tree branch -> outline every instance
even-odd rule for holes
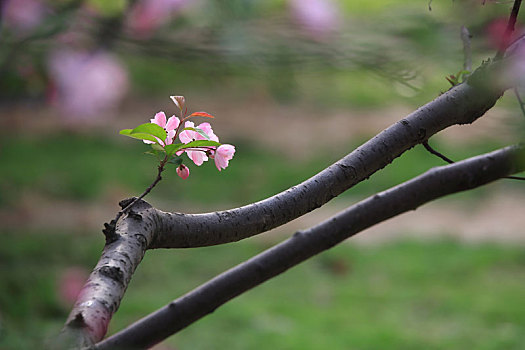
[[[339,161],[308,180],[268,199],[239,208],[220,212],[193,215],[161,212],[142,201],[136,203],[127,215],[123,215],[116,224],[115,236],[106,243],[102,257],[90,277],[74,307],[64,328],[63,335],[73,336],[75,342],[80,346],[100,341],[105,334],[110,319],[118,307],[133,273],[140,262],[146,249],[205,246],[237,241],[268,230],[290,221],[322,205],[390,163],[405,151],[424,141],[437,132],[451,125],[471,123],[490,109],[503,93],[505,88],[484,83],[505,61],[501,60],[496,64],[487,64],[470,76],[467,83],[460,84],[391,126]]]
[[[416,145],[423,142],[436,133],[452,125],[472,123],[494,105],[505,89],[490,90],[485,86],[463,83],[453,88],[388,128],[339,161],[302,183],[267,199],[235,209],[203,214],[169,213],[158,211],[158,233],[149,248],[174,248],[207,246],[237,241],[270,230],[305,214],[323,205],[346,190],[367,178],[390,163],[404,152]],[[486,76],[485,72],[476,72],[468,79],[474,81],[484,81],[479,75]]]
[[[203,317],[233,298],[321,252],[330,248],[365,229],[409,210],[414,210],[421,205],[449,194],[472,189],[508,175],[525,169],[524,152],[523,147],[514,146],[445,166],[432,169],[421,175],[400,185],[368,198],[350,207],[331,218],[307,230],[296,232],[292,237],[243,263],[225,272],[171,303],[96,345],[95,350],[134,349],[145,349],[161,341]]]
[[[113,314],[117,309],[134,272],[142,259],[146,250],[152,239],[155,225],[154,209],[148,204],[141,200],[136,203],[117,223],[115,231],[116,240],[105,245],[101,258],[81,291],[61,333],[60,338],[65,345],[74,344],[78,348],[92,345],[104,337],[109,323]],[[121,207],[126,207],[130,200],[121,202]]]

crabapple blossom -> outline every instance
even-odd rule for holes
[[[166,117],[165,113],[161,111],[155,114],[154,118],[150,119],[151,123],[157,124],[166,130],[167,134],[167,139],[158,141],[163,145],[168,145],[172,144],[175,136],[177,127],[179,126],[180,122],[179,118],[173,115],[166,122]],[[143,142],[148,144],[152,144],[155,142],[147,140],[143,140]]]
[[[185,128],[197,128],[202,130],[208,137],[212,141],[219,142],[219,138],[215,135],[212,129],[210,124],[206,122],[199,124],[199,126],[195,127],[194,123],[188,120],[185,124]],[[198,166],[202,165],[206,161],[209,159],[205,151],[189,149],[185,151],[190,159]],[[200,140],[206,140],[206,138],[197,131],[189,130],[185,130],[180,133],[179,137],[180,141],[186,144],[193,141]]]
[[[235,147],[228,144],[221,145],[210,124],[206,122],[196,125],[187,119],[196,117],[215,118],[206,112],[195,112],[187,115],[184,96],[169,96],[180,110],[180,118],[174,115],[168,119],[163,111],[156,113],[149,123],[144,123],[133,129],[120,130],[120,134],[141,140],[145,143],[152,144],[152,151],[146,152],[159,158],[158,177],[140,198],[147,194],[161,179],[161,174],[168,164],[176,164],[176,174],[183,179],[187,179],[190,174],[189,168],[183,162],[180,157],[184,152],[198,167],[210,158],[214,159],[216,167],[220,171],[228,166],[235,153]],[[174,143],[177,137],[181,143]],[[184,121],[184,128],[180,125]]]
[[[194,123],[190,121],[186,121],[185,126],[187,128],[197,128],[202,130],[208,136],[210,140],[214,141],[219,142],[218,137],[214,133],[212,129],[210,124],[206,122],[202,123],[195,127]],[[185,130],[181,132],[179,137],[180,141],[186,144],[192,141],[199,140],[206,140],[206,138],[202,135],[196,131],[190,130]]]
[[[185,179],[189,177],[190,172],[188,167],[183,164],[182,164],[178,167],[177,167],[176,171],[179,177],[180,177],[183,179]]]
[[[215,164],[218,170],[221,171],[221,169],[225,169],[229,164],[229,160],[231,160],[232,159],[235,152],[235,147],[232,145],[227,144],[223,144],[217,148],[214,154],[214,156]]]

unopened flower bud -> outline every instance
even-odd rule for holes
[[[177,107],[178,107],[182,112],[185,107],[185,100],[184,96],[170,96],[170,97]]]
[[[180,177],[185,180],[186,179],[189,177],[189,168],[187,167],[183,164],[182,164],[178,167],[177,167],[176,171],[179,177]]]

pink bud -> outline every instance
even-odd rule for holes
[[[187,167],[183,164],[182,164],[178,167],[177,167],[176,171],[179,177],[180,177],[184,180],[188,178],[189,176],[189,168]]]

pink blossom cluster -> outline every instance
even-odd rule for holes
[[[178,133],[179,139],[184,145],[194,141],[203,140],[209,140],[219,142],[219,138],[214,132],[210,124],[206,122],[202,123],[197,126],[191,121],[185,121],[184,128],[191,128],[189,129],[183,129],[179,134],[178,131],[182,128],[180,119],[174,115],[167,119],[166,114],[162,111],[155,114],[154,118],[150,119],[151,122],[160,126],[166,131],[167,135],[165,140],[158,140],[159,144],[164,145],[172,145]],[[235,146],[228,144],[223,144],[217,147],[204,147],[188,148],[175,153],[179,156],[185,153],[198,167],[206,161],[213,159],[218,170],[220,171],[229,165],[229,161],[233,158],[235,151]],[[177,173],[181,178],[186,179],[189,175],[189,169],[182,163],[177,169]],[[200,129],[207,137],[207,138],[197,131],[195,129]],[[153,141],[143,140],[144,143],[153,144]],[[172,98],[176,104],[180,107],[174,98]]]
[[[317,40],[323,39],[331,33],[338,31],[341,26],[340,10],[334,1],[330,0],[288,0],[289,7],[292,15],[296,22],[305,30],[306,34]]]
[[[133,7],[127,21],[128,27],[139,37],[144,39],[151,37],[158,28],[167,22],[179,12],[189,1],[187,0],[139,0]]]
[[[45,18],[49,14],[49,10],[41,0],[8,0],[3,3],[0,0],[0,13],[2,13],[7,26],[18,34],[25,34],[39,25]]]

